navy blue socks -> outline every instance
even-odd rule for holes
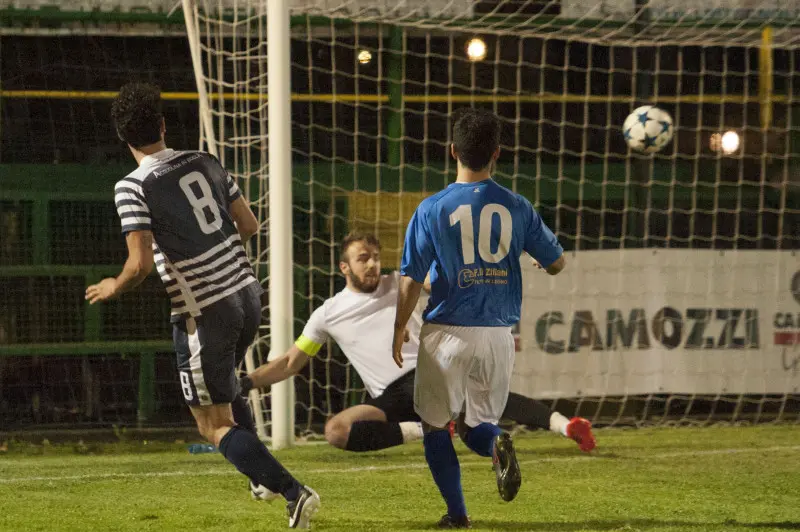
[[[438,430],[424,435],[424,441],[425,456],[435,482],[447,505],[449,515],[454,518],[462,517],[467,515],[461,483],[460,467],[450,434],[447,430]]]
[[[465,440],[466,445],[474,452],[485,457],[491,457],[493,453],[495,438],[501,434],[501,429],[496,425],[488,423],[482,423],[477,426],[468,430]]]
[[[263,486],[275,493],[280,493],[289,501],[296,500],[302,487],[292,476],[271,454],[255,433],[243,428],[233,426],[220,442],[219,449],[222,455],[255,484]]]

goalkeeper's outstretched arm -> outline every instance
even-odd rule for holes
[[[295,344],[285,353],[278,358],[269,362],[268,364],[261,366],[241,379],[242,392],[245,393],[254,388],[265,388],[282,381],[296,374],[305,367],[311,357]]]

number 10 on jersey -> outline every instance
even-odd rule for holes
[[[512,235],[512,217],[508,209],[503,205],[492,203],[486,205],[481,209],[479,225],[477,251],[483,261],[489,263],[499,263],[509,254]],[[461,231],[461,241],[464,265],[469,265],[475,263],[475,241],[472,205],[462,204],[451,213],[449,218],[451,227],[459,224]],[[492,252],[492,222],[495,215],[499,216],[500,225],[499,240],[497,244],[496,251]]]

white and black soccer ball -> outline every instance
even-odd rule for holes
[[[667,112],[655,106],[647,105],[636,108],[625,120],[623,126],[623,133],[627,144],[633,150],[646,153],[654,153],[659,151],[671,141],[674,132],[672,118]]]

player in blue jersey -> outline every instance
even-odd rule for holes
[[[500,122],[494,114],[478,109],[463,109],[454,115],[452,154],[458,165],[457,181],[419,205],[408,225],[402,257],[393,344],[393,359],[402,368],[404,333],[426,277],[430,270],[431,295],[423,316],[414,393],[415,410],[423,421],[425,455],[435,481],[447,505],[447,513],[438,524],[442,528],[471,528],[462,490],[459,463],[447,428],[449,421],[458,419],[467,446],[479,455],[493,458],[499,494],[506,502],[514,499],[521,485],[521,474],[510,435],[497,427],[508,398],[515,351],[511,328],[520,319],[522,288],[520,257],[525,251],[553,276],[566,266],[561,245],[527,199],[497,184],[491,177],[500,151]]]
[[[119,277],[105,279],[87,288],[85,297],[92,304],[114,298],[138,286],[151,273],[154,263],[171,299],[173,332],[182,391],[202,435],[219,448],[222,455],[251,481],[251,490],[263,487],[286,498],[290,528],[308,528],[310,519],[320,506],[320,499],[314,491],[298,482],[270,453],[256,435],[250,411],[240,394],[235,369],[253,340],[261,321],[261,287],[254,275],[243,245],[258,230],[258,222],[236,184],[214,157],[204,152],[184,152],[168,149],[165,144],[165,124],[161,109],[160,90],[152,85],[134,83],[123,87],[112,105],[112,116],[118,136],[126,142],[139,167],[116,184],[115,201],[130,254]]]

